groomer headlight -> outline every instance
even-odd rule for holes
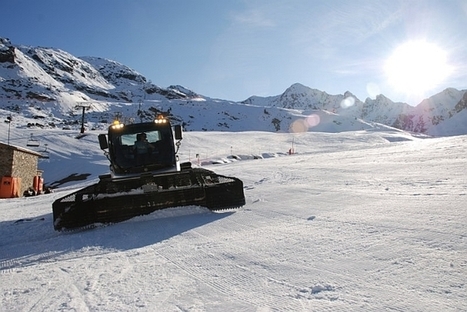
[[[116,120],[112,123],[111,128],[115,130],[120,129],[124,127],[124,124],[121,123],[117,120]]]
[[[167,119],[162,116],[158,116],[154,121],[156,123],[161,124],[169,122],[167,120]]]

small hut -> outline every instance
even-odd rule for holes
[[[42,192],[43,182],[41,175],[41,171],[38,170],[38,160],[41,156],[41,154],[28,149],[6,144],[0,142],[0,175],[1,179],[0,190],[0,198],[18,197],[31,188],[37,193]]]

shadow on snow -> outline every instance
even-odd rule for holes
[[[236,211],[231,210],[219,213],[212,212],[207,209],[195,206],[171,208],[155,212],[149,215],[141,216],[119,223],[108,225],[98,225],[94,228],[67,232],[56,232],[53,228],[52,213],[26,219],[0,222],[0,271],[12,270],[45,262],[52,262],[134,249],[159,243],[193,229],[216,221],[231,215]]]

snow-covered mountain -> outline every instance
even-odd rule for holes
[[[405,103],[394,102],[383,95],[379,95],[374,99],[367,98],[364,103],[348,91],[341,95],[330,95],[325,92],[307,87],[297,83],[290,87],[281,95],[269,97],[252,97],[242,102],[247,104],[280,107],[299,110],[322,110],[345,116],[383,124],[404,130],[439,136],[463,134],[467,133],[467,90],[460,91],[453,88],[447,89],[423,101],[418,106],[413,107]]]
[[[178,85],[163,88],[154,84],[133,69],[114,61],[96,57],[76,57],[60,49],[14,45],[8,39],[0,38],[0,113],[5,116],[11,115],[17,121],[16,126],[70,129],[79,125],[81,118],[81,108],[86,108],[86,127],[91,128],[105,128],[108,122],[115,118],[146,120],[161,112],[171,116],[173,120],[182,124],[187,131],[250,131],[295,132],[312,131],[337,132],[391,127],[438,136],[462,134],[467,133],[467,100],[466,90],[448,89],[425,100],[415,108],[403,103],[395,103],[381,94],[373,100],[368,98],[363,102],[350,92],[334,95],[295,83],[280,95],[265,97],[254,96],[240,102],[210,98]]]

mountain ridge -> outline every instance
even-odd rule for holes
[[[401,130],[439,136],[467,134],[467,91],[449,88],[426,99],[414,108],[405,103],[392,101],[383,95],[379,95],[374,99],[367,98],[363,102],[349,91],[334,95],[296,83],[287,88],[282,94],[264,97],[252,96],[240,102],[209,98],[179,85],[172,85],[166,88],[159,87],[134,70],[118,62],[100,57],[76,57],[65,51],[55,48],[34,47],[12,44],[9,39],[0,38],[0,108],[6,114],[25,112],[29,118],[35,118],[40,110],[46,122],[38,123],[40,127],[69,126],[77,122],[79,115],[76,111],[77,106],[89,105],[87,117],[88,128],[95,128],[115,117],[144,120],[149,119],[156,113],[164,113],[183,125],[187,131],[247,131],[254,130],[279,132],[312,131],[338,132],[383,127],[393,127]]]

